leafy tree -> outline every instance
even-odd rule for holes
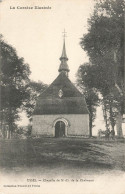
[[[89,121],[90,137],[92,136],[93,121],[94,122],[96,115],[96,108],[99,104],[99,99],[97,90],[93,87],[92,81],[90,73],[91,66],[89,64],[85,63],[85,64],[80,66],[77,73],[77,84],[81,89],[84,94],[86,101],[89,112]]]
[[[106,126],[107,130],[110,124],[112,129],[114,132],[114,128],[116,124],[116,117],[118,110],[119,104],[115,98],[116,97],[112,94],[110,93],[106,96],[104,97],[102,101],[103,107],[104,118],[106,123]]]
[[[92,73],[93,87],[97,88],[104,98],[111,93],[116,89],[114,96],[117,95],[117,102],[119,105],[117,116],[117,119],[120,120],[122,116],[123,112],[123,81],[124,73],[123,75],[124,69],[124,13],[125,5],[123,0],[99,0],[95,5],[94,12],[88,21],[88,33],[84,35],[81,41],[81,45],[84,50],[87,51],[90,61],[92,65],[91,71],[95,72],[97,73],[93,74]],[[117,129],[119,136],[122,136],[122,131],[121,124],[122,123],[118,122]]]
[[[36,106],[36,101],[38,97],[47,87],[48,86],[40,81],[36,82],[34,81],[30,81],[28,85],[27,84],[27,89],[26,89],[29,95],[27,99],[23,102],[23,109],[25,110],[30,121],[32,121],[32,115],[34,110],[35,104]]]
[[[0,113],[0,118],[2,129],[4,125],[8,125],[9,127],[9,134],[13,131],[15,123],[19,116],[18,115],[19,109],[22,105],[25,100],[26,99],[27,99],[29,95],[27,91],[26,92],[26,87],[29,82],[29,78],[30,72],[29,65],[24,63],[24,59],[19,57],[18,56],[15,49],[10,45],[3,40],[2,35],[0,36],[1,52],[1,66],[0,70],[1,74],[1,79],[0,88],[1,92],[0,109],[1,115]]]

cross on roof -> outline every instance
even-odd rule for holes
[[[66,36],[67,31],[66,33],[65,28],[63,32],[62,31],[63,35],[64,40]]]

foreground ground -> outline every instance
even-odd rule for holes
[[[34,175],[39,174],[52,176],[61,175],[74,175],[80,176],[80,173],[88,174],[103,173],[106,171],[125,171],[125,140],[119,141],[101,141],[94,139],[62,138],[41,138],[39,139],[15,140],[1,140],[0,145],[0,167],[2,172],[11,173],[31,173]]]

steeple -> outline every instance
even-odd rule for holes
[[[68,72],[70,71],[67,63],[68,59],[66,54],[65,41],[65,35],[64,33],[64,38],[63,47],[62,54],[60,58],[61,63],[58,71],[61,73],[62,72],[64,72],[68,77]],[[64,32],[65,34],[65,31]]]

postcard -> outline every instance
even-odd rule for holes
[[[0,17],[1,65],[0,72],[1,76],[0,95],[0,194],[110,194],[125,194],[125,188],[124,183],[125,181],[125,102],[124,85],[125,81],[124,70],[125,72],[124,53],[124,11],[125,7],[123,0],[76,0],[0,0]]]

